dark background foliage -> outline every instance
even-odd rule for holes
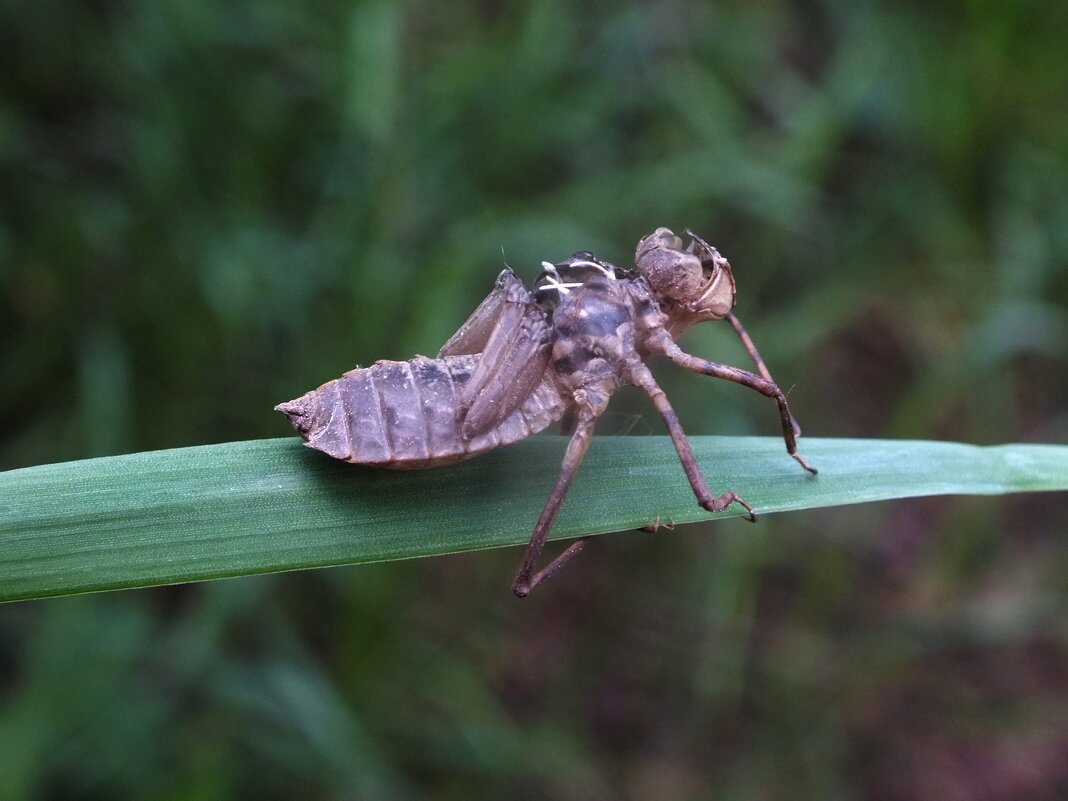
[[[541,262],[584,248],[626,264],[639,237],[661,224],[700,231],[731,259],[739,285],[738,308],[810,435],[1065,442],[1068,423],[1068,4],[1010,0],[596,3],[262,2],[41,2],[0,4],[0,454],[0,467],[292,433],[270,407],[359,363],[433,352],[489,289],[505,258],[530,280]],[[525,603],[507,592],[519,552],[498,552],[0,607],[0,797],[16,799],[411,798],[1050,799],[1068,796],[1068,509],[1062,496],[901,502],[690,527],[670,534],[607,536]],[[659,369],[689,433],[775,433],[775,411],[758,395]],[[599,430],[661,433],[643,399],[624,391]],[[745,356],[721,325],[688,334],[688,348],[740,364]]]

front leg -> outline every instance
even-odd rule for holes
[[[774,383],[772,376],[750,336],[738,318],[732,313],[728,313],[725,318],[733,329],[755,365],[759,374],[768,381]],[[796,419],[791,416],[792,427],[795,437],[801,435],[800,427]]]
[[[774,382],[751,372],[705,359],[683,352],[666,331],[660,329],[646,340],[650,350],[664,355],[677,365],[685,369],[734,382],[749,387],[776,401],[779,411],[783,435],[787,451],[803,468],[813,474],[819,473],[797,451],[793,419],[784,393]]]

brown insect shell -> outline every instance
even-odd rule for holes
[[[722,319],[729,313],[735,302],[735,284],[729,263],[714,249],[697,239],[684,251],[682,240],[667,228],[659,228],[639,242],[635,256],[637,269],[657,294],[674,301],[693,315],[689,324],[706,320]]]

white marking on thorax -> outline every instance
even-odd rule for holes
[[[546,274],[547,284],[541,289],[551,289],[556,290],[562,294],[568,294],[572,288],[576,288],[583,285],[580,283],[563,282],[554,264],[544,261],[541,263]]]

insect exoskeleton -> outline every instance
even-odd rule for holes
[[[652,355],[662,356],[683,369],[743,385],[775,401],[787,453],[813,475],[816,471],[797,453],[796,438],[800,432],[786,401],[741,323],[732,312],[736,290],[730,266],[714,247],[690,232],[688,245],[667,228],[660,228],[638,242],[635,271],[622,270],[584,250],[557,264],[546,262],[531,291],[508,269],[500,274],[493,290],[432,360],[420,356],[403,362],[381,361],[368,368],[358,368],[276,408],[287,415],[308,446],[349,462],[400,469],[426,468],[457,461],[534,434],[568,415],[571,433],[558,476],[535,526],[512,590],[522,597],[550,576],[584,546],[580,538],[539,571],[537,563],[560,508],[591,441],[594,426],[616,388],[624,382],[636,385],[650,398],[665,425],[699,505],[712,513],[738,505],[755,521],[754,508],[731,490],[717,496],[710,490],[676,414],[644,360]],[[725,319],[735,331],[756,366],[756,373],[692,355],[679,348],[676,337],[696,322]]]

